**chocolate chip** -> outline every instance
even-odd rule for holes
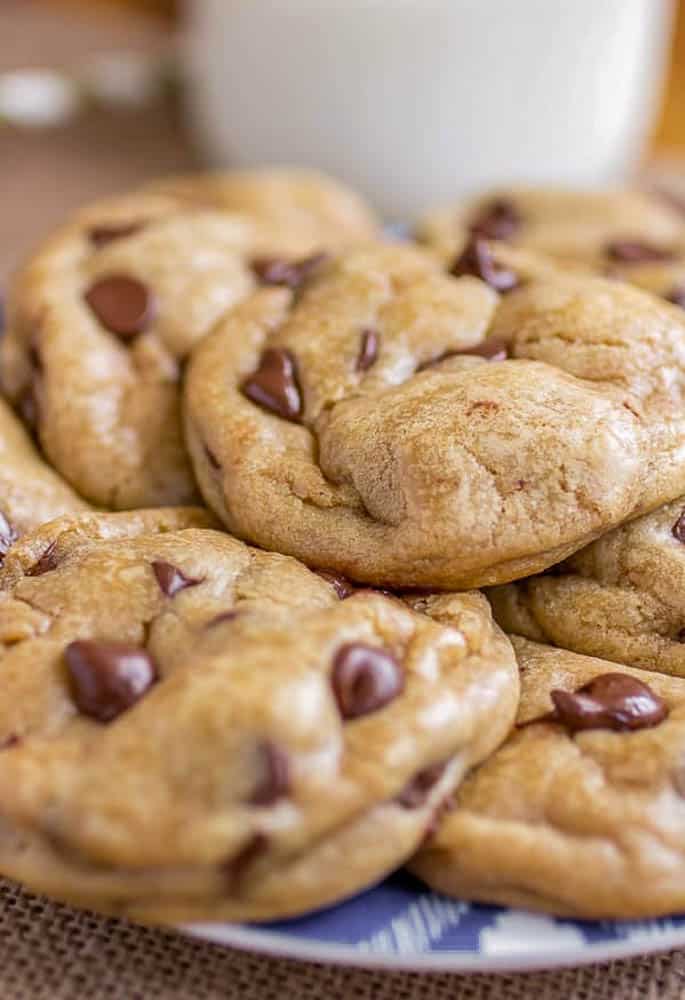
[[[260,753],[263,763],[263,776],[255,788],[249,800],[250,804],[260,807],[268,807],[288,795],[290,788],[290,771],[288,758],[284,751],[271,742],[267,741],[260,746]]]
[[[515,272],[499,264],[495,259],[484,239],[474,237],[469,242],[462,253],[455,261],[450,272],[455,278],[467,275],[477,277],[501,294],[507,293],[517,287],[519,281]]]
[[[18,534],[16,530],[11,524],[4,513],[0,512],[0,567],[9,549],[18,538]]]
[[[324,580],[332,585],[339,599],[343,600],[349,597],[356,592],[355,586],[345,577],[340,574],[325,570],[315,570],[314,572]]]
[[[117,642],[77,641],[69,644],[64,652],[75,702],[81,713],[100,722],[109,722],[134,705],[157,680],[157,669],[152,659],[144,648]]]
[[[45,550],[33,566],[26,571],[25,575],[31,577],[35,577],[43,575],[54,570],[58,564],[58,558],[56,549],[57,543],[55,540]]]
[[[302,413],[302,402],[301,391],[298,383],[295,359],[289,350],[281,348],[269,348],[263,352],[257,370],[245,380],[242,386],[242,393],[257,405],[290,421],[299,421]]]
[[[111,332],[125,340],[134,337],[148,329],[154,320],[157,310],[155,299],[146,285],[134,278],[124,275],[112,275],[95,281],[85,294],[85,300],[102,325]]]
[[[426,802],[433,788],[443,776],[447,767],[448,762],[444,761],[426,768],[419,772],[411,779],[397,798],[398,803],[407,809],[416,809],[422,807]]]
[[[15,733],[10,733],[7,737],[0,741],[0,752],[14,747],[20,744],[21,740],[19,736]]]
[[[404,674],[401,666],[392,654],[380,648],[358,643],[350,643],[341,647],[336,654],[333,662],[332,687],[343,719],[353,719],[379,710],[400,694],[404,686]]]
[[[91,243],[96,249],[100,249],[112,242],[129,237],[140,231],[143,227],[143,222],[132,222],[134,223],[102,225],[96,226],[89,229],[88,233],[88,237]]]
[[[670,289],[667,294],[663,296],[665,300],[680,307],[685,309],[685,284],[677,284]]]
[[[655,726],[667,718],[668,710],[664,700],[644,683],[629,675],[618,673],[608,673],[595,678],[575,692],[554,689],[550,696],[555,707],[554,718],[573,733],[584,730],[607,729],[618,731],[632,731]]]
[[[160,588],[165,595],[172,598],[178,592],[186,588],[195,586],[203,582],[202,579],[188,577],[179,569],[175,566],[165,561],[153,561],[152,566],[155,575]]]
[[[284,286],[293,290],[299,289],[306,280],[328,259],[328,255],[324,253],[316,253],[298,261],[290,261],[280,258],[261,258],[253,260],[251,264],[252,270],[260,284],[274,286]]]
[[[666,248],[656,246],[647,242],[627,239],[628,240],[616,240],[606,245],[605,252],[607,257],[613,261],[626,264],[633,264],[655,262],[665,262],[675,260],[674,252]]]
[[[672,528],[672,535],[679,543],[685,544],[685,508],[679,516]]]
[[[380,343],[380,334],[372,329],[369,328],[362,331],[361,337],[360,348],[356,364],[356,370],[360,372],[368,370],[374,363],[377,359]]]
[[[266,849],[269,841],[266,835],[262,833],[254,835],[238,853],[222,866],[228,883],[229,891],[234,892],[238,891],[241,880],[250,866]]]
[[[493,200],[485,205],[471,222],[470,231],[472,235],[489,239],[506,241],[516,234],[523,222],[521,215],[512,202],[506,199],[501,198]]]

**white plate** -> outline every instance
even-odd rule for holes
[[[474,971],[487,972],[537,969],[593,963],[685,946],[685,915],[646,921],[579,921],[547,917],[506,908],[483,906],[450,900],[428,891],[408,874],[401,873],[352,900],[304,918],[266,925],[202,924],[185,928],[189,933],[224,945],[284,957],[352,966],[434,971]]]

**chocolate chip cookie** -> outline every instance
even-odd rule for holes
[[[591,268],[600,272],[636,268],[641,265],[667,263],[685,250],[685,217],[683,212],[657,195],[637,190],[616,190],[592,191],[538,188],[513,188],[492,191],[447,208],[438,209],[430,213],[419,223],[418,238],[436,249],[445,260],[452,260],[472,237],[503,241],[550,257],[564,264]]]
[[[271,918],[297,914],[342,898],[377,881],[413,854],[444,801],[468,770],[503,741],[515,717],[519,675],[510,643],[493,623],[483,595],[416,595],[404,601],[369,590],[355,591],[339,577],[318,575],[288,557],[253,550],[221,532],[188,527],[189,512],[93,515],[52,524],[14,546],[0,575],[0,635],[4,693],[0,703],[0,871],[43,893],[151,921]]]
[[[516,269],[511,258],[493,257],[486,240],[447,274],[434,257],[408,245],[378,246],[346,252],[311,274],[296,290],[264,288],[239,307],[194,351],[184,389],[187,438],[199,483],[206,500],[232,532],[263,547],[294,555],[311,565],[340,572],[354,580],[392,587],[464,588],[504,582],[536,572],[564,558],[610,528],[685,491],[685,470],[680,459],[685,432],[685,316],[626,284],[549,270]]]
[[[50,468],[43,461],[22,425],[5,402],[0,399],[0,564],[14,541],[24,533],[63,514],[90,510],[90,506],[83,500]]]
[[[182,199],[191,204],[218,209],[226,213],[246,215],[264,226],[266,243],[260,249],[267,254],[275,249],[289,257],[301,257],[324,248],[334,251],[364,239],[370,239],[379,234],[377,221],[369,207],[357,193],[329,177],[316,171],[301,168],[271,169],[240,170],[171,177],[153,182],[145,190]],[[272,233],[278,233],[278,247],[273,246]]]
[[[83,496],[102,507],[120,509],[189,502],[197,496],[181,434],[179,387],[184,360],[191,347],[209,331],[218,319],[259,284],[296,283],[300,267],[312,269],[327,246],[368,237],[375,229],[371,216],[353,195],[328,180],[267,172],[237,181],[186,180],[178,183],[179,194],[147,192],[112,199],[85,209],[36,253],[17,277],[9,298],[8,327],[0,355],[4,390],[32,424],[50,461]],[[213,185],[234,191],[232,198],[211,197]],[[282,201],[280,213],[272,218],[273,206]]]
[[[475,239],[503,241],[572,268],[630,282],[680,307],[685,307],[685,215],[682,205],[676,206],[657,194],[632,190],[590,191],[515,188],[490,193],[449,208],[433,211],[420,223],[417,234],[420,240],[437,250],[444,260],[452,262],[462,254],[467,243]]]
[[[685,677],[685,497],[679,499],[608,533],[546,574],[492,589],[488,593],[498,621],[507,630],[582,653]]]
[[[455,806],[410,867],[433,888],[462,899],[497,903],[581,918],[639,918],[679,912],[685,908],[685,852],[682,845],[685,826],[685,680],[641,671],[514,638],[522,673],[522,695],[517,727],[505,745],[467,779],[457,794]]]

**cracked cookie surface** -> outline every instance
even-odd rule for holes
[[[262,172],[232,181],[230,176],[166,181],[169,193],[149,190],[104,201],[86,208],[42,246],[18,274],[9,296],[6,335],[0,348],[3,386],[10,399],[34,426],[48,459],[82,495],[99,506],[120,510],[196,500],[195,484],[182,440],[179,398],[183,364],[189,351],[226,311],[251,292],[261,279],[254,262],[292,260],[373,235],[375,221],[355,195],[319,175]],[[234,194],[221,198],[222,185]]]
[[[0,574],[0,637],[4,695],[0,703],[0,871],[34,889],[74,902],[151,921],[261,919],[298,914],[345,897],[377,881],[414,853],[438,809],[466,772],[504,739],[516,712],[519,674],[511,645],[493,622],[482,594],[418,595],[404,601],[367,590],[348,595],[339,578],[319,576],[292,559],[251,549],[224,533],[201,528],[207,514],[178,510],[66,518],[17,543]]]
[[[637,667],[685,677],[685,498],[680,498],[651,513],[609,532],[556,567],[549,573],[492,589],[488,593],[496,617],[505,630],[582,653],[630,664]]]
[[[624,284],[568,274],[526,262],[517,273],[516,254],[464,263],[459,277],[447,275],[434,257],[410,246],[377,246],[343,253],[305,281],[295,295],[284,289],[262,290],[241,305],[192,355],[185,387],[186,436],[203,496],[232,532],[263,547],[286,552],[320,568],[336,570],[355,580],[393,587],[461,588],[499,583],[533,573],[559,561],[611,527],[684,491],[685,479],[679,457],[685,432],[685,317],[678,311]]]
[[[685,905],[685,855],[683,849],[685,814],[683,759],[685,754],[685,681],[513,638],[522,673],[522,693],[517,728],[504,745],[462,784],[453,809],[409,867],[433,888],[459,898],[500,904],[586,919],[651,917],[681,911]]]

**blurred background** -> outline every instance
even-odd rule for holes
[[[185,5],[175,0],[0,0],[0,282],[34,243],[76,205],[100,195],[119,191],[155,175],[198,168],[204,161],[191,135],[193,129],[179,99],[178,38],[188,14]],[[655,100],[648,103],[649,121],[640,140],[642,170],[685,193],[685,119],[685,2],[662,1],[674,17],[673,33],[664,28],[666,59],[659,49],[659,69],[654,84]],[[214,7],[242,9],[258,9],[260,0],[214,0]],[[357,180],[351,162],[346,179]],[[593,0],[600,7],[610,0]],[[327,15],[321,2],[320,19]]]

